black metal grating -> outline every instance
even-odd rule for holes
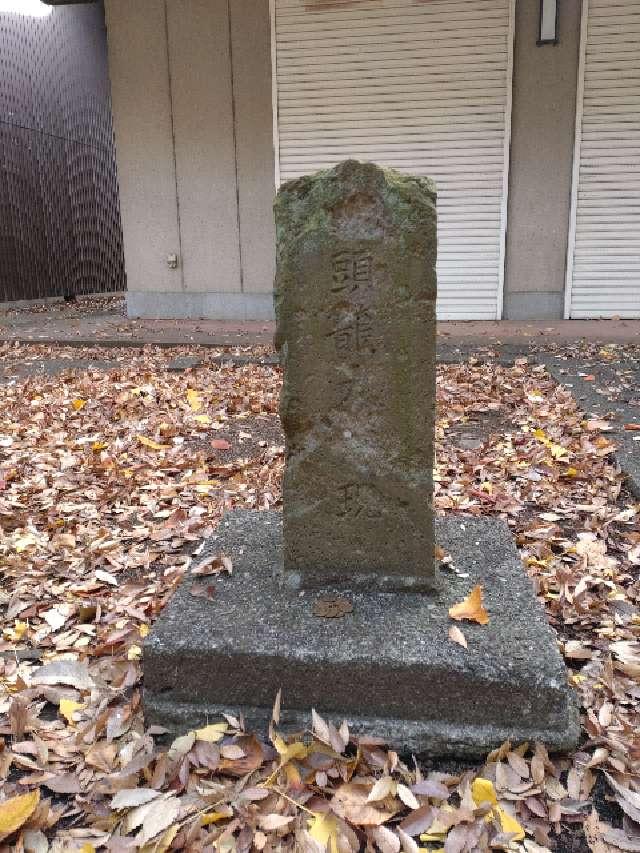
[[[9,301],[125,290],[125,276],[108,77],[104,9],[99,5],[59,7],[43,18],[0,12],[0,301]]]

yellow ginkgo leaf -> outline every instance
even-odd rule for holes
[[[32,815],[39,803],[40,799],[40,792],[39,789],[26,794],[11,798],[0,804],[0,836],[7,836],[21,827]]]
[[[202,407],[202,402],[199,394],[197,390],[193,389],[187,389],[187,398],[189,405],[194,412],[199,411]]]
[[[74,722],[73,716],[75,712],[85,708],[87,706],[82,703],[78,703],[72,700],[64,698],[60,700],[59,709],[61,715],[64,716],[69,724],[73,724]]]
[[[489,620],[489,615],[483,605],[483,593],[481,585],[477,585],[472,591],[466,599],[449,609],[449,616],[456,620],[467,620],[476,622],[482,625],[488,624]]]
[[[148,624],[141,624],[139,627],[139,634],[142,639],[146,638],[150,632],[150,628]]]
[[[308,821],[308,831],[311,838],[331,853],[337,853],[338,848],[337,843],[338,825],[334,816],[329,813],[314,813],[312,818]]]
[[[273,739],[273,743],[280,757],[280,766],[283,766],[292,760],[298,758],[302,759],[307,757],[309,750],[305,744],[299,741],[288,744],[277,734]]]
[[[212,420],[210,416],[206,415],[196,415],[194,419],[194,420],[200,424],[204,425],[208,425],[212,423]]]
[[[107,448],[107,443],[98,441],[97,441],[92,444],[92,450],[95,452],[99,452]]]
[[[81,847],[80,853],[96,853],[96,850],[94,846],[88,842]]]
[[[196,740],[211,743],[219,742],[224,736],[228,729],[228,725],[225,721],[220,723],[212,724],[195,731]]]
[[[525,833],[522,827],[517,820],[498,804],[497,795],[493,783],[489,780],[482,778],[476,778],[472,784],[471,792],[474,803],[478,807],[485,802],[492,806],[492,812],[495,813],[499,819],[502,831],[514,835],[514,841],[522,841],[525,837]],[[489,813],[484,820],[491,820],[493,813]]]
[[[72,400],[72,406],[75,411],[80,411],[86,406],[87,402],[86,400],[79,398]]]
[[[514,835],[513,841],[523,841],[525,837],[525,833],[523,828],[516,819],[502,808],[498,806],[496,810],[499,817],[503,833],[508,833]]]
[[[137,435],[137,439],[139,443],[145,446],[155,450],[160,450],[169,449],[170,445],[160,444],[144,436]]]
[[[137,645],[133,645],[128,649],[127,656],[128,661],[134,661],[140,659],[142,655],[142,649]]]
[[[493,783],[489,780],[479,777],[473,781],[471,790],[473,801],[477,807],[486,802],[495,807],[498,802],[496,792]]]
[[[28,629],[28,622],[16,621],[15,626],[12,633],[12,638],[14,641],[18,641],[22,640]]]
[[[207,826],[218,822],[222,820],[229,819],[233,813],[225,812],[214,811],[207,814],[202,815],[201,820],[201,826]]]

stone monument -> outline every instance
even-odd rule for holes
[[[280,414],[288,442],[283,488],[284,516],[284,567],[292,582],[308,587],[328,585],[388,589],[428,589],[436,584],[432,506],[435,408],[436,189],[430,180],[405,176],[348,160],[335,170],[291,182],[282,189],[275,206],[278,249],[275,299],[277,322],[276,343],[285,372]]]
[[[505,740],[540,740],[558,749],[573,747],[578,735],[577,706],[554,638],[524,570],[507,525],[491,519],[455,517],[434,520],[431,503],[435,405],[436,191],[430,180],[403,176],[375,165],[346,161],[335,168],[285,184],[277,198],[276,342],[285,371],[281,414],[287,441],[282,513],[235,511],[226,515],[208,549],[232,556],[234,575],[218,580],[213,600],[192,597],[185,580],[144,644],[145,704],[148,721],[178,733],[201,725],[216,712],[241,710],[251,725],[266,726],[278,688],[283,691],[282,725],[304,729],[312,706],[337,723],[347,718],[353,730],[383,736],[400,749],[437,754],[483,754]],[[449,607],[465,598],[475,585],[482,585],[490,623],[465,626],[468,649],[448,641]],[[436,572],[433,529],[437,542],[450,554],[457,571]],[[318,604],[334,597],[346,604],[339,619],[324,619]]]

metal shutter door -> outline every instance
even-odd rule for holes
[[[567,316],[578,318],[621,317],[640,318],[640,1],[634,0],[585,0],[583,11],[583,52],[580,79],[583,95],[579,91],[573,197],[567,278]]]
[[[276,105],[276,140],[279,180],[284,181],[351,158],[378,162],[406,173],[434,177],[439,189],[438,315],[442,319],[495,319],[501,316],[512,69],[513,0],[272,0]]]

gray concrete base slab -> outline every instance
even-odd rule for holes
[[[338,619],[318,618],[312,608],[320,593],[290,590],[282,576],[282,524],[279,512],[236,511],[226,516],[208,548],[231,556],[234,575],[214,578],[215,594],[212,600],[192,596],[190,580],[185,580],[146,640],[144,652],[145,682],[144,702],[148,723],[164,726],[175,734],[202,725],[222,711],[244,714],[249,726],[265,727],[278,688],[283,694],[282,728],[299,730],[309,725],[311,707],[337,723],[347,718],[353,732],[385,737],[398,749],[433,755],[482,755],[508,738],[514,741],[541,740],[554,749],[571,749],[578,737],[577,699],[567,682],[567,674],[553,634],[523,568],[509,530],[505,523],[488,519],[453,517],[436,520],[437,542],[451,554],[453,568],[444,568],[442,589],[430,594],[338,591],[353,604],[353,613]],[[449,607],[463,599],[477,583],[483,586],[490,624],[458,623],[468,640],[468,650],[448,640]]]

